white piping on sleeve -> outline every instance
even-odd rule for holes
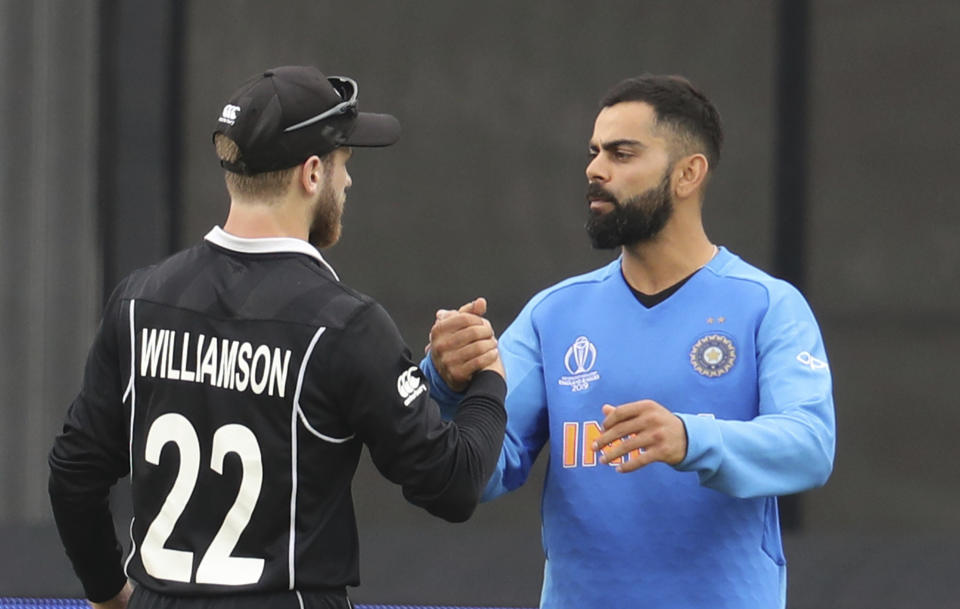
[[[131,300],[130,304],[129,323],[130,327],[131,347],[131,374],[124,394],[122,398],[122,402],[126,402],[127,398],[134,390],[135,366],[135,337],[134,314],[134,306],[135,300]]]
[[[355,433],[343,438],[335,438],[321,433],[311,426],[307,420],[303,411],[298,404],[297,409],[301,421],[306,429],[313,435],[327,442],[337,444],[341,444],[353,439],[355,436]]]
[[[296,520],[297,486],[298,482],[297,473],[297,422],[300,409],[299,403],[306,367],[317,342],[327,328],[321,327],[315,333],[303,357],[299,372],[296,389],[293,399],[291,418],[291,486],[288,558],[289,590],[295,590],[295,570]]]
[[[130,351],[131,370],[128,386],[122,400],[126,402],[127,396],[130,395],[130,419],[128,445],[130,477],[130,483],[132,488],[133,478],[133,438],[135,407],[136,396],[135,391],[136,355],[135,312],[135,299],[131,299],[129,307]],[[135,519],[131,518],[129,529],[129,534],[131,542],[131,548],[128,556],[124,564],[124,574],[129,578],[129,566],[137,550],[137,546],[134,536],[133,530]]]
[[[129,534],[131,541],[131,548],[128,556],[124,564],[124,573],[129,579],[129,566],[137,550],[136,541],[135,543],[133,529],[135,521],[135,518],[131,518],[129,529]]]
[[[134,421],[136,398],[135,388],[136,360],[135,308],[135,300],[131,298],[129,309],[130,343],[130,351],[131,371],[127,390],[122,401],[126,401],[128,393],[130,397],[130,416],[128,446],[128,450],[131,484],[133,479],[133,437]]]

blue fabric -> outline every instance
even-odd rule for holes
[[[619,259],[593,272],[561,282],[534,297],[498,341],[508,379],[508,429],[498,466],[483,497],[490,500],[523,484],[537,455],[549,439],[549,461],[542,506],[545,577],[540,607],[571,609],[585,607],[766,608],[785,607],[786,566],[781,543],[776,496],[823,485],[833,468],[835,430],[830,370],[817,323],[802,295],[793,287],[758,270],[721,247],[715,258],[665,301],[649,309],[638,303],[622,276]],[[681,417],[688,432],[688,453],[676,468],[658,462],[626,475],[598,462],[589,447],[600,430],[602,404],[617,405],[652,398]],[[428,357],[420,365],[435,387],[443,383]],[[448,408],[457,397],[447,390]]]

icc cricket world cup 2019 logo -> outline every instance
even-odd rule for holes
[[[568,349],[565,356],[565,367],[571,374],[576,375],[589,371],[593,367],[596,357],[596,347],[584,336],[580,336],[575,341]],[[575,364],[575,368],[570,364]]]
[[[567,350],[564,357],[564,365],[570,376],[560,376],[559,385],[570,386],[572,391],[577,392],[589,389],[590,383],[600,379],[599,373],[593,369],[597,356],[597,350],[594,344],[585,336],[579,336]]]

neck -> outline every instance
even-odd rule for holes
[[[621,265],[623,274],[630,286],[643,294],[655,294],[668,288],[697,271],[710,261],[719,249],[708,240],[701,223],[683,225],[675,216],[655,238],[649,241],[622,248],[623,255]]]
[[[289,205],[287,201],[275,201],[269,202],[240,200],[232,197],[228,216],[223,227],[225,231],[237,237],[250,238],[288,237],[307,241],[309,236],[309,224],[298,214],[292,212],[295,206]]]

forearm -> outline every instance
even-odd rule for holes
[[[440,491],[429,495],[411,489],[405,492],[409,500],[423,507],[433,514],[451,521],[461,521],[469,518],[479,501],[484,488],[495,468],[499,457],[505,429],[506,415],[503,405],[506,388],[503,378],[494,372],[482,371],[475,377],[459,405],[453,421],[455,427],[450,430],[454,444],[455,456],[452,460],[446,484]]]
[[[794,412],[760,416],[750,421],[730,421],[685,414],[678,414],[685,424],[688,440],[687,457],[677,466],[677,470],[697,472],[702,485],[736,497],[751,497],[785,495],[824,485],[832,470],[834,454],[834,431],[830,421],[797,408]]]
[[[92,609],[125,609],[128,605],[133,592],[133,588],[128,581],[126,582],[122,589],[113,597],[108,600],[100,602],[90,602]]]
[[[106,491],[86,494],[78,493],[67,484],[59,471],[52,471],[49,482],[49,490],[54,518],[63,545],[88,599],[94,603],[105,602],[114,598],[124,587],[126,579],[122,566],[122,550],[115,535],[113,522]]]
[[[444,420],[452,420],[457,412],[457,407],[466,394],[453,391],[445,382],[436,368],[429,354],[421,360],[419,367],[429,382],[431,395],[440,408],[441,414]]]

